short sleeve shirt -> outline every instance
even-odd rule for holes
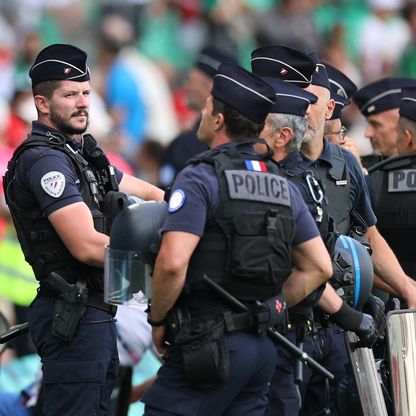
[[[81,187],[81,182],[71,158],[63,152],[57,149],[44,146],[35,146],[24,150],[19,157],[19,163],[17,164],[15,172],[14,199],[17,204],[24,209],[40,209],[47,217],[53,212],[63,207],[74,203],[83,201],[80,191]],[[77,150],[81,147],[80,143],[68,139],[68,142],[73,149]],[[34,122],[37,131],[48,131],[47,127]],[[122,172],[116,169],[116,177],[120,183],[122,176]]]
[[[341,147],[342,153],[345,159],[351,182],[349,198],[349,206],[345,208],[350,211],[354,210],[360,214],[368,226],[376,225],[376,217],[371,206],[370,198],[368,188],[363,176],[361,169],[354,155]],[[316,163],[326,164],[329,170],[333,165],[334,149],[330,143],[324,137],[324,146],[323,153],[317,161],[312,160],[308,158],[300,152],[292,152],[282,161],[278,164],[285,170],[291,170],[303,172],[309,170]],[[307,186],[306,182],[294,181],[311,212],[314,211],[315,204]]]
[[[177,175],[172,188],[172,195],[169,202],[169,214],[164,227],[164,231],[180,231],[202,236],[207,220],[213,217],[220,203],[219,194],[219,183],[215,172],[212,166],[204,163],[194,165],[189,165]],[[293,185],[289,183],[291,199],[292,213],[294,219],[295,229],[295,236],[293,241],[293,245],[297,245],[320,235],[315,223],[304,202],[301,196],[297,190]],[[234,145],[232,142],[218,147],[222,149],[226,149]]]

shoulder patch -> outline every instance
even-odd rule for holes
[[[65,177],[61,172],[55,171],[50,171],[44,175],[41,179],[41,186],[44,191],[49,195],[55,198],[57,198],[61,196],[65,188],[66,181]]]
[[[184,192],[180,189],[176,189],[171,195],[169,201],[169,206],[168,210],[172,213],[177,211],[181,209],[184,205],[186,201],[186,196]]]

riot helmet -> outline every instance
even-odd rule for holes
[[[331,283],[339,295],[352,307],[358,310],[362,309],[363,304],[367,301],[373,286],[373,267],[371,257],[365,246],[353,238],[341,234],[336,241],[332,263],[334,272],[331,281]]]
[[[161,233],[168,211],[166,201],[145,201],[128,206],[122,210],[115,219],[111,230],[109,245],[106,249],[104,272],[104,297],[106,302],[118,305],[135,305],[147,302],[151,287],[151,275],[155,259],[160,247]]]

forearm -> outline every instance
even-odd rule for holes
[[[413,290],[412,288],[412,284],[409,277],[405,274],[396,257],[384,239],[374,226],[369,228],[367,236],[372,249],[372,259],[375,273],[379,276],[379,278],[396,291],[401,296],[405,298],[409,297],[409,291]]]
[[[163,190],[149,183],[134,177],[127,174],[124,174],[122,179],[120,183],[120,191],[130,195],[133,195],[145,200],[163,200],[164,194]]]
[[[322,310],[329,314],[335,313],[339,311],[343,303],[342,299],[338,295],[333,287],[329,283],[327,283],[324,291],[321,296],[319,300],[318,305]]]
[[[165,269],[160,265],[156,265],[155,268],[152,280],[152,289],[151,302],[152,304],[150,316],[153,321],[159,321],[165,318],[169,310],[173,307],[183,288],[186,270],[178,271]]]

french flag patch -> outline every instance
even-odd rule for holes
[[[269,171],[268,170],[265,162],[261,161],[251,160],[247,160],[249,161],[245,161],[245,163],[247,170],[265,172]]]

